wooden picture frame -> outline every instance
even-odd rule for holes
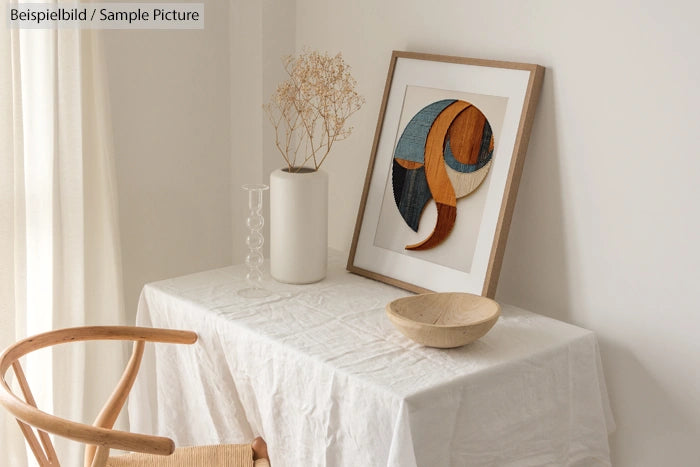
[[[415,292],[459,291],[494,297],[537,102],[545,70],[539,65],[395,51],[392,54],[347,267],[349,271]]]

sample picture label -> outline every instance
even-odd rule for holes
[[[72,4],[50,3],[16,3],[7,5],[8,26],[12,28],[35,29],[75,28],[84,29],[204,29],[204,3],[76,3]]]

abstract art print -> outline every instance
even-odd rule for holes
[[[535,65],[490,61],[402,52],[393,52],[348,265],[350,271],[414,291],[464,291],[493,297],[519,177],[544,68]]]
[[[436,202],[437,220],[435,228],[429,237],[415,244],[406,246],[406,250],[427,250],[441,244],[450,233],[456,221],[457,200],[470,194],[480,186],[489,170],[494,147],[494,139],[491,127],[485,116],[477,107],[466,101],[453,99],[443,99],[425,106],[412,118],[399,139],[394,153],[392,171],[392,189],[397,209],[409,227],[417,233],[421,214],[426,204],[432,199]]]

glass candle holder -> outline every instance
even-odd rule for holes
[[[262,273],[261,269],[264,259],[262,252],[262,248],[264,244],[264,236],[262,232],[264,224],[264,217],[262,213],[263,205],[263,192],[269,189],[268,185],[262,184],[247,184],[242,186],[243,190],[247,191],[249,212],[246,222],[249,231],[246,241],[249,251],[245,261],[248,270],[246,277],[248,287],[238,291],[238,295],[248,298],[259,298],[271,295],[262,285]]]

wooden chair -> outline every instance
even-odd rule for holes
[[[0,403],[17,419],[19,426],[40,466],[59,466],[59,461],[47,432],[86,444],[84,467],[188,466],[219,467],[269,467],[266,444],[260,437],[251,444],[188,447],[175,449],[173,440],[163,437],[119,431],[112,428],[134,382],[138,371],[146,342],[193,344],[198,340],[195,332],[185,331],[122,326],[99,326],[71,328],[52,331],[24,339],[8,347],[0,356]],[[121,379],[92,426],[60,418],[38,409],[19,361],[21,357],[35,350],[63,343],[90,340],[125,340],[134,341],[133,352]],[[24,401],[13,393],[4,377],[11,366],[24,397]],[[126,455],[113,457],[108,456],[111,448],[132,452]]]

